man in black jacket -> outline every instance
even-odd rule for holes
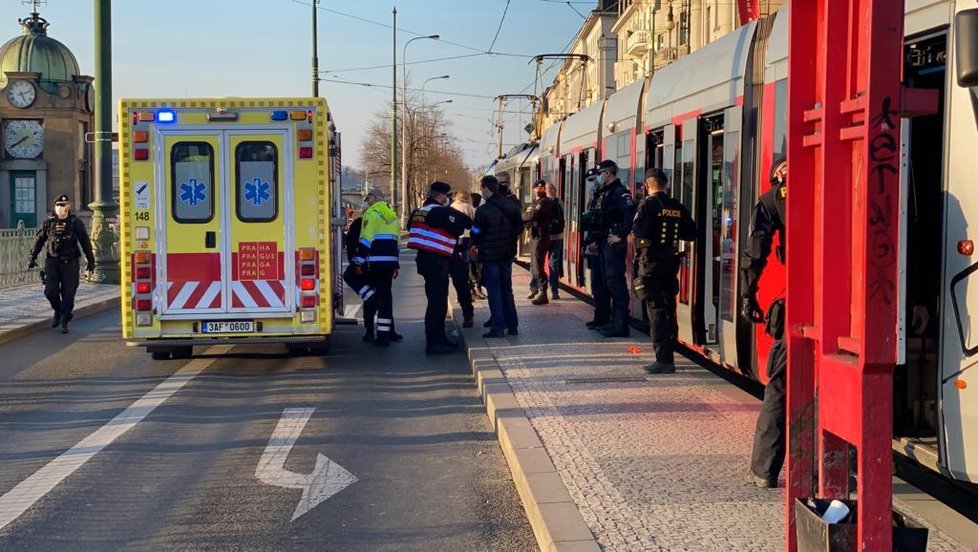
[[[587,172],[588,176],[595,175],[599,187],[596,198],[590,230],[596,235],[603,273],[603,282],[593,282],[593,288],[604,287],[611,303],[609,323],[597,329],[604,337],[629,337],[629,293],[625,278],[627,237],[631,230],[636,207],[630,192],[617,176],[618,165],[612,160],[604,160],[599,163],[598,167]],[[596,288],[595,297],[599,295]]]
[[[503,196],[499,191],[499,182],[493,175],[482,177],[481,184],[484,203],[476,211],[475,223],[472,229],[473,242],[478,248],[483,274],[483,282],[487,290],[492,325],[489,332],[482,334],[484,338],[505,337],[507,328],[509,335],[518,335],[518,318],[512,288],[512,263],[517,251],[517,240],[522,227],[522,215],[517,203]]]
[[[531,274],[531,289],[537,290],[531,299],[533,305],[543,305],[548,304],[548,276],[545,269],[547,256],[550,246],[550,230],[552,214],[552,202],[547,196],[547,182],[539,179],[534,185],[534,189],[536,197],[534,201],[524,212],[524,218],[530,232]]]
[[[436,181],[430,185],[428,198],[422,207],[413,212],[408,222],[409,235],[407,247],[417,250],[417,272],[424,278],[427,307],[425,317],[426,355],[450,354],[456,349],[457,343],[450,341],[445,333],[445,319],[447,312],[450,262],[459,238],[465,229],[472,228],[472,220],[467,216],[448,206],[451,187],[446,183]]]
[[[667,177],[661,170],[653,168],[647,171],[645,181],[647,194],[638,207],[633,226],[636,256],[638,263],[638,277],[635,281],[635,290],[638,297],[642,299],[650,318],[651,335],[656,361],[645,370],[652,374],[667,374],[675,372],[674,357],[674,347],[678,329],[676,318],[676,298],[679,288],[678,274],[680,269],[679,241],[691,241],[695,239],[696,226],[685,206],[666,194]]]
[[[788,168],[786,158],[778,158],[773,163],[770,175],[771,188],[760,197],[753,211],[750,235],[741,259],[741,273],[743,284],[741,302],[741,313],[744,318],[754,323],[767,322],[765,329],[775,340],[768,354],[767,369],[769,380],[765,390],[761,410],[757,421],[748,480],[758,487],[769,488],[777,487],[779,475],[785,459],[786,441],[786,376],[787,353],[783,335],[784,325],[784,299],[776,299],[769,308],[766,321],[757,299],[759,280],[771,251],[774,235],[779,234],[780,244],[775,254],[780,262],[785,263],[785,236],[786,190]]]
[[[75,296],[79,284],[80,274],[79,260],[81,256],[80,247],[87,259],[86,271],[91,272],[95,267],[94,255],[89,236],[83,222],[70,213],[70,202],[67,196],[63,194],[55,200],[55,214],[47,219],[39,230],[30,254],[28,269],[37,267],[37,257],[47,242],[47,253],[44,268],[45,295],[54,311],[51,327],[56,327],[60,324],[62,333],[68,333],[68,323],[72,319]]]

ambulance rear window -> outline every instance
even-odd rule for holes
[[[205,142],[178,142],[171,148],[171,196],[173,217],[175,221],[182,223],[207,223],[214,217],[214,154],[212,146]]]
[[[236,210],[238,219],[245,222],[268,222],[277,219],[278,203],[277,161],[278,155],[277,148],[273,143],[265,141],[249,141],[240,143],[235,149],[236,179]]]

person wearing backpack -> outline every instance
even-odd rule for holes
[[[556,187],[552,184],[547,184],[547,195],[551,202],[550,243],[548,257],[548,270],[551,299],[559,301],[559,280],[563,275],[563,252],[565,221],[565,215],[562,201],[556,196]]]
[[[547,256],[550,246],[552,203],[546,192],[546,180],[537,180],[534,185],[536,197],[532,205],[525,211],[524,218],[528,225],[528,229],[531,234],[530,246],[531,258],[531,277],[536,283],[536,294],[530,299],[533,305],[543,305],[548,304],[548,276],[545,269]]]
[[[55,201],[54,215],[48,218],[39,230],[30,254],[28,269],[37,268],[37,258],[42,248],[47,244],[47,252],[44,268],[45,295],[54,311],[51,327],[56,327],[60,324],[62,333],[68,333],[68,323],[72,319],[75,297],[80,279],[79,260],[83,251],[87,261],[86,272],[94,272],[95,260],[90,239],[83,222],[70,212],[70,202],[67,195],[62,194]]]

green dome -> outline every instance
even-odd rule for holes
[[[46,29],[49,23],[34,12],[30,18],[19,20],[24,34],[8,41],[0,47],[0,87],[7,86],[5,72],[41,72],[40,87],[50,94],[56,94],[58,90],[58,83],[71,82],[73,77],[80,73],[76,58],[68,48],[60,42],[47,36]]]

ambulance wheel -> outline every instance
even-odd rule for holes
[[[172,357],[175,359],[190,359],[193,353],[193,348],[192,344],[187,346],[178,346],[172,348]]]
[[[152,360],[169,360],[171,352],[167,351],[151,351],[150,353]]]

